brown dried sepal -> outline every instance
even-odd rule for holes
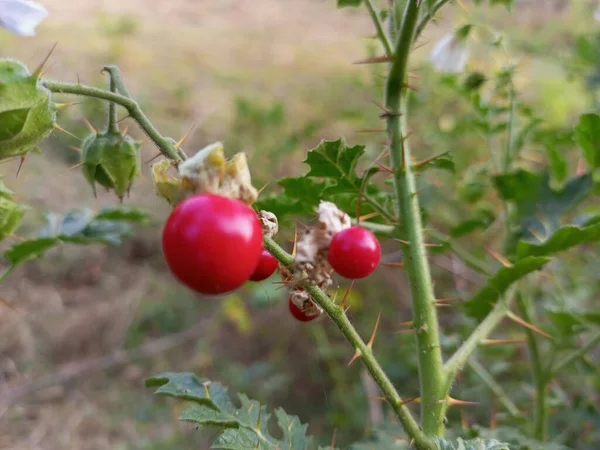
[[[277,233],[279,229],[278,226],[278,222],[277,218],[275,214],[268,211],[262,210],[258,212],[258,217],[261,223],[262,228],[264,236],[271,238]]]

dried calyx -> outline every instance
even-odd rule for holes
[[[323,201],[318,206],[318,226],[307,229],[299,236],[296,245],[296,253],[294,259],[294,279],[306,281],[326,291],[331,286],[333,270],[329,264],[327,254],[330,243],[334,235],[340,231],[351,227],[351,220],[349,216],[338,208],[334,203]],[[291,295],[293,302],[308,315],[322,314],[321,308],[312,301],[309,294],[301,288],[297,286],[292,289]],[[303,278],[305,272],[307,277]]]
[[[197,154],[183,162],[179,166],[179,174],[168,174],[173,164],[170,160],[164,158],[158,161],[152,168],[152,174],[157,194],[165,198],[173,207],[186,198],[194,194],[207,193],[217,194],[237,199],[249,205],[257,199],[258,193],[251,183],[251,177],[245,153],[237,153],[230,160],[225,159],[224,149],[222,143],[216,142],[200,150]]]

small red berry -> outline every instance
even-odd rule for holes
[[[264,280],[271,276],[274,272],[278,266],[278,262],[276,258],[272,255],[267,250],[263,249],[257,266],[254,271],[250,278],[250,280],[257,282]]]
[[[340,275],[346,278],[353,279],[358,279],[363,278],[371,274],[375,269],[379,263],[381,255],[381,251],[379,243],[374,234],[365,228],[358,226],[353,226],[335,234],[331,241],[328,253],[328,260],[332,268]]]
[[[199,194],[188,198],[179,204],[171,213],[164,227],[162,241],[164,256],[171,271],[178,280],[190,288],[200,293],[210,295],[226,293],[239,287],[248,280],[257,266],[261,255],[263,238],[260,222],[252,208],[239,200],[214,194]]]
[[[293,317],[299,321],[306,322],[311,321],[319,317],[319,314],[315,315],[308,315],[299,307],[292,301],[292,297],[290,295],[289,302],[289,310]]]

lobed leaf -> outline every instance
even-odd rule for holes
[[[600,115],[593,113],[581,115],[578,124],[575,129],[574,139],[582,151],[583,155],[592,171],[600,167]]]
[[[544,241],[539,243],[533,243],[521,240],[517,245],[517,257],[520,259],[530,256],[545,256],[554,254],[568,249],[572,247],[583,243],[596,241],[600,240],[600,222],[586,227],[580,227],[573,225],[564,226],[557,230]]]
[[[240,408],[235,408],[227,393],[227,388],[218,383],[213,382],[189,372],[183,373],[166,372],[145,380],[145,387],[158,387],[155,393],[193,402],[180,416],[180,420],[196,423],[201,426],[212,426],[223,430],[213,444],[212,448],[235,450],[257,449],[262,450],[307,450],[310,440],[306,435],[307,425],[303,425],[297,416],[288,416],[281,407],[274,411],[282,437],[279,441],[268,432],[270,415],[264,406],[242,394],[239,394]]]

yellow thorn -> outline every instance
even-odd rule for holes
[[[381,309],[380,312],[378,314],[376,322],[371,336],[367,344],[367,347],[372,348],[372,345],[374,341],[378,328],[380,320],[381,314]]]
[[[123,121],[130,117],[130,115],[128,114],[126,115],[122,118],[116,121],[117,125],[118,124]]]
[[[127,134],[128,128],[129,127],[126,127],[122,130],[121,135],[124,139],[125,138]]]
[[[57,124],[55,123],[54,122],[53,127],[57,130],[63,132],[68,135],[78,140],[82,140],[80,138],[70,132],[66,130]]]
[[[364,64],[374,64],[388,62],[394,61],[394,57],[385,55],[386,56],[382,56],[372,57],[354,62],[353,64],[357,65]]]
[[[513,265],[507,259],[492,249],[487,247],[485,247],[485,249],[491,256],[497,260],[503,265],[506,267],[510,267]]]
[[[362,221],[367,220],[374,217],[378,216],[380,214],[377,212],[372,212],[361,216],[357,218],[357,221]]]
[[[266,190],[266,187],[271,183],[269,182],[268,182],[258,190],[257,195],[260,195],[265,188]]]
[[[347,366],[349,366],[358,358],[362,355],[360,351],[358,350],[357,349],[353,356],[349,362]]]
[[[393,174],[394,172],[395,171],[391,168],[383,164],[376,160],[372,161],[384,171]]]
[[[32,74],[36,79],[39,79],[42,75],[43,70],[45,65],[58,44],[58,42],[56,42],[51,49],[40,65],[36,68]]]
[[[402,322],[398,325],[400,326],[411,326],[412,328],[413,324],[413,321],[411,320],[412,321],[408,321]]]
[[[75,169],[80,167],[85,163],[81,162],[77,164],[68,168],[65,172],[67,172],[74,169]]]
[[[256,430],[260,430],[261,416],[261,408],[259,408],[258,411],[258,416],[257,423],[255,428]]]
[[[512,320],[512,321],[525,327],[549,339],[553,339],[552,336],[546,333],[532,324],[520,318],[510,311],[507,313],[507,317]]]
[[[448,151],[435,155],[413,165],[413,168],[418,168],[431,162],[435,160],[448,154],[450,152]]]
[[[419,404],[421,403],[421,401],[420,397],[411,397],[413,398],[404,399],[401,401],[399,403],[400,406],[411,403],[414,403],[412,402]]]
[[[381,263],[381,265],[392,267],[397,267],[404,268],[404,263],[402,262],[388,262],[384,263]]]
[[[72,146],[69,146],[69,148],[77,152],[81,152],[82,150],[81,148],[74,146],[70,145]]]
[[[414,332],[416,330],[413,328],[407,328],[409,329],[400,330],[396,331],[395,334],[399,334],[410,333]]]
[[[145,160],[145,164],[147,164],[153,161],[162,155],[162,153],[160,152],[154,156],[150,159],[146,161]]]
[[[496,345],[515,344],[522,343],[526,341],[526,339],[524,338],[521,338],[517,339],[483,339],[481,342],[482,345]]]
[[[291,252],[292,257],[295,257],[296,253],[297,245],[297,225],[294,229],[294,237],[292,253]]]
[[[447,401],[450,406],[466,406],[479,404],[479,402],[464,401],[462,400],[455,399],[451,397],[448,397]],[[439,403],[444,402],[444,400],[440,400]]]
[[[85,124],[90,131],[90,132],[94,133],[98,133],[98,129],[97,131],[93,126],[88,120],[88,119],[84,117],[83,120]]]
[[[364,129],[356,130],[356,133],[373,133],[384,132],[388,131],[384,128],[375,128],[371,129]]]
[[[182,145],[188,137],[192,130],[195,128],[196,124],[193,124],[190,128],[180,140],[175,144],[177,146],[175,147],[180,147],[181,143]]]
[[[78,105],[84,103],[82,100],[81,102],[77,102],[59,103],[55,103],[55,107],[59,110],[62,110],[72,106]]]

